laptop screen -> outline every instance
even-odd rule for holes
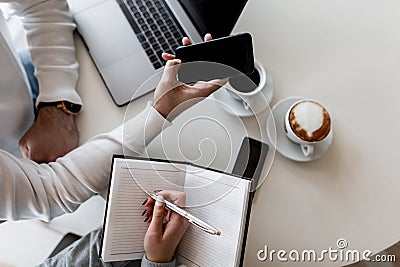
[[[179,0],[180,4],[181,4],[201,35],[208,33],[211,33],[214,38],[224,37],[230,34],[238,19],[243,9],[246,4],[247,0]]]

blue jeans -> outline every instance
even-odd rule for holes
[[[35,114],[36,116],[36,109],[35,105],[39,92],[39,86],[38,81],[35,75],[34,76],[35,68],[33,65],[29,52],[26,50],[24,50],[19,53],[19,55],[27,75],[28,80],[30,84],[32,94],[32,98],[34,107]]]

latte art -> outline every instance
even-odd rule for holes
[[[319,141],[323,139],[329,134],[331,122],[329,114],[323,106],[318,103],[311,101],[302,101],[293,106],[289,114],[289,120],[290,126],[295,135],[301,139],[308,142],[314,142]]]

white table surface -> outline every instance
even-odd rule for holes
[[[400,182],[398,152],[400,148],[398,140],[400,108],[398,102],[400,95],[400,37],[398,33],[400,2],[393,0],[376,1],[370,0],[285,1],[275,0],[250,0],[237,25],[234,32],[252,32],[256,57],[270,72],[274,81],[274,98],[271,105],[286,97],[299,96],[319,100],[327,106],[333,118],[334,138],[331,148],[321,159],[307,163],[294,162],[277,154],[266,180],[258,190],[254,201],[245,256],[245,266],[283,266],[282,262],[257,261],[257,251],[268,245],[269,249],[301,250],[312,249],[319,251],[331,247],[336,249],[336,242],[340,237],[347,240],[349,249],[380,251],[400,240],[399,224],[400,220]],[[201,155],[198,149],[199,141],[209,136],[213,138],[217,146],[216,160],[209,166],[230,169],[238,151],[241,139],[246,134],[260,138],[258,127],[252,118],[244,119],[245,129],[237,118],[226,113],[211,101],[200,105],[185,113],[175,121],[174,125],[149,145],[147,153],[151,156],[166,156],[176,159],[188,158],[194,160]],[[126,108],[120,108],[114,105],[81,41],[77,38],[78,56],[81,66],[81,74],[78,87],[85,104],[84,110],[77,120],[82,143],[93,135],[112,129],[122,123]],[[204,120],[185,127],[178,142],[177,134],[186,121],[193,117],[202,115],[214,117],[226,127],[232,140],[228,142],[222,128],[216,125],[208,127],[210,120]],[[149,94],[133,102],[129,107],[129,118],[143,109],[153,95]],[[206,157],[197,162],[207,164],[215,151],[213,142],[204,141],[199,147]],[[268,114],[260,116],[262,140],[265,140],[265,121]],[[102,205],[99,201],[99,218],[93,220],[93,225],[101,223]],[[344,263],[328,261],[317,266],[338,266]],[[176,143],[181,145],[182,155],[176,149]],[[310,263],[297,263],[296,266],[310,266]]]

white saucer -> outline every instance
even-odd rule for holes
[[[273,83],[272,78],[269,72],[265,69],[266,75],[266,81],[265,85],[261,91],[261,92],[267,103],[263,109],[256,112],[254,112],[251,108],[246,110],[242,102],[242,101],[236,99],[227,91],[226,87],[230,86],[229,82],[222,88],[214,93],[213,96],[215,99],[222,102],[220,106],[227,112],[236,116],[243,117],[248,117],[265,110],[268,106],[272,99],[273,95]]]
[[[304,99],[299,97],[292,97],[290,98],[286,98],[277,103],[272,109],[272,112],[267,121],[267,132],[269,139],[271,143],[281,155],[293,160],[302,162],[311,161],[320,158],[329,148],[332,142],[333,136],[333,130],[331,130],[330,134],[322,141],[314,146],[314,152],[312,156],[308,157],[304,156],[299,145],[293,142],[287,138],[286,133],[284,129],[284,118],[287,111],[291,105],[298,101]]]

